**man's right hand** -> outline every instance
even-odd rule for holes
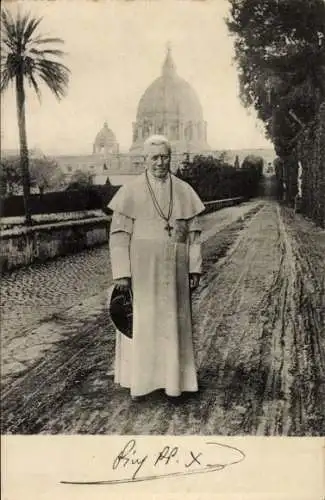
[[[131,287],[131,279],[128,277],[124,278],[119,278],[115,280],[114,279],[114,284],[118,290],[122,291],[126,291],[130,289]]]

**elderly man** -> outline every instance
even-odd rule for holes
[[[146,165],[145,172],[137,177],[133,182],[121,187],[109,205],[113,212],[110,239],[110,250],[114,283],[122,290],[133,289],[133,339],[128,338],[117,331],[115,359],[115,382],[129,389],[133,399],[163,388],[168,396],[175,397],[186,391],[195,392],[198,388],[192,340],[190,290],[198,287],[201,271],[200,227],[197,216],[206,208],[190,186],[170,173],[171,146],[164,136],[151,136],[145,141],[144,150]]]

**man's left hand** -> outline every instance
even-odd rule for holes
[[[198,288],[200,281],[200,274],[196,273],[190,273],[189,277],[190,281],[190,289],[192,290],[196,290],[194,289]]]

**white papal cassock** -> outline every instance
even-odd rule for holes
[[[133,337],[132,341],[117,331],[115,359],[115,382],[130,389],[132,396],[144,395],[158,389],[164,389],[169,396],[178,396],[183,391],[197,391],[198,387],[193,348],[189,282],[189,273],[200,273],[202,264],[200,240],[200,229],[197,216],[204,210],[204,206],[195,191],[185,182],[172,175],[165,181],[158,180],[148,172],[148,177],[158,202],[164,214],[168,213],[170,194],[170,182],[172,182],[173,200],[173,209],[171,219],[172,233],[170,237],[165,229],[166,223],[158,214],[154,206],[146,181],[145,174],[141,174],[131,183],[121,187],[108,206],[113,210],[110,234],[110,249],[113,278],[131,277],[133,296]]]

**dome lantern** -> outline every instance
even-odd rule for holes
[[[168,42],[167,46],[167,50],[165,60],[163,64],[162,71],[162,76],[165,78],[172,78],[177,75],[176,74],[176,67],[171,54],[171,46]]]

